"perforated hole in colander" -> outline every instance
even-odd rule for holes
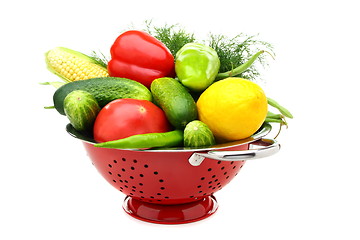
[[[200,177],[199,182],[201,182],[202,183],[196,186],[198,190],[197,193],[204,196],[214,194],[214,192],[219,190],[223,187],[221,182],[220,179],[225,180],[227,185],[229,178],[235,177],[240,169],[243,167],[243,162],[237,162],[237,163],[233,161],[229,162],[222,161],[218,161],[216,165],[220,165],[215,169],[216,168],[207,168],[208,175]],[[196,198],[195,195],[191,195],[188,197],[192,198]],[[215,173],[216,171],[216,174],[212,174]]]
[[[132,196],[136,196],[149,202],[153,202],[155,201],[160,202],[164,199],[169,199],[171,198],[163,193],[166,187],[161,184],[165,182],[158,170],[150,172],[150,168],[148,164],[139,165],[137,159],[129,160],[126,158],[122,157],[120,162],[116,159],[107,165],[109,169],[108,173],[112,178],[113,183],[117,183],[119,191],[123,192]],[[160,184],[157,190],[154,192],[153,186],[151,192],[145,190],[149,187],[144,183],[153,184],[155,183],[149,183],[149,178],[156,182]],[[113,173],[114,169],[118,169],[119,173]],[[120,165],[116,168],[112,165],[118,165],[116,164]],[[131,162],[130,166],[128,161],[132,161]]]
[[[110,159],[106,162],[96,163],[103,165],[103,173],[107,173],[105,177],[112,185],[125,194],[141,200],[152,203],[160,202],[159,203],[173,204],[198,200],[210,195],[221,189],[236,176],[244,163],[240,161],[232,162],[211,160],[205,161],[198,167],[191,166],[187,161],[187,157],[183,160],[175,159],[157,159],[160,154],[148,159],[140,157],[139,158],[124,156]]]
[[[195,167],[189,163],[189,159],[194,152],[181,150],[169,151],[133,151],[117,149],[108,149],[95,147],[90,143],[84,142],[84,145],[93,164],[103,177],[114,187],[128,196],[125,199],[123,207],[125,211],[133,213],[136,211],[137,217],[144,219],[145,215],[137,211],[146,207],[150,215],[153,215],[154,209],[162,214],[160,219],[164,218],[163,214],[176,213],[190,209],[192,205],[198,209],[205,209],[206,213],[202,212],[196,219],[202,218],[212,213],[217,209],[216,200],[212,195],[227,185],[238,173],[246,161],[237,161],[233,162],[225,161],[219,161],[205,158],[200,165]],[[240,145],[242,146],[231,147],[221,150],[230,151],[247,150],[249,145]],[[169,211],[168,205],[173,210]],[[188,219],[182,222],[188,222]]]

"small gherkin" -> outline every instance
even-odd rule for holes
[[[47,66],[49,70],[63,79],[67,82],[82,80],[93,78],[102,77],[108,77],[109,75],[106,66],[101,65],[98,61],[91,57],[76,51],[67,48],[61,47],[57,47],[45,53],[45,59]]]
[[[214,136],[212,132],[208,126],[204,123],[198,120],[193,120],[187,124],[184,130],[184,146],[187,147],[208,147],[213,145],[217,143]]]

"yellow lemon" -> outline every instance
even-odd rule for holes
[[[197,106],[199,115],[199,120],[207,124],[213,133],[217,140],[223,142],[237,140],[249,137],[259,129],[263,123],[266,117],[268,109],[267,99],[265,94],[261,87],[255,83],[245,79],[233,77],[227,78],[214,83],[203,92],[197,102]]]

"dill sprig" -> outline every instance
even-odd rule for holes
[[[174,25],[154,26],[151,21],[145,21],[146,27],[145,31],[165,44],[173,55],[175,56],[178,50],[187,43],[194,42],[198,42],[203,43],[213,48],[218,54],[220,61],[220,67],[219,72],[227,72],[246,62],[255,54],[262,49],[274,56],[273,46],[269,43],[258,39],[258,35],[248,35],[244,33],[240,33],[232,38],[219,34],[209,34],[207,39],[197,39],[193,33],[189,33],[178,25],[179,24]],[[257,79],[260,75],[260,69],[259,64],[255,63],[252,66],[238,76],[251,80]],[[269,65],[267,59],[271,56],[267,54],[261,54],[257,60],[263,68]]]
[[[248,35],[244,33],[240,33],[234,37],[231,38],[225,35],[209,33],[208,38],[206,39],[197,39],[193,33],[188,32],[178,24],[170,25],[166,24],[162,26],[156,26],[150,21],[145,21],[145,27],[144,31],[156,38],[167,46],[174,57],[181,47],[188,43],[195,42],[203,43],[213,48],[217,53],[220,60],[220,67],[219,72],[222,73],[229,71],[246,62],[256,53],[261,50],[265,51],[275,56],[273,46],[269,43],[258,39],[258,35]],[[260,70],[260,66],[265,67],[269,66],[268,62],[269,54],[261,54],[258,58],[255,63],[250,66],[247,70],[236,76],[252,80],[256,80],[261,75]],[[98,63],[105,67],[107,66],[108,60],[102,53],[93,51],[92,56]],[[134,29],[133,25],[131,28]]]
[[[257,35],[253,35],[249,36],[244,33],[241,33],[232,38],[222,35],[210,34],[209,36],[208,45],[214,49],[217,53],[219,57],[221,63],[219,72],[225,72],[229,71],[242,64],[249,60],[257,51],[263,50],[269,52],[274,56],[273,48],[271,44],[267,42],[256,39]],[[242,77],[250,80],[254,80],[260,76],[260,72],[259,68],[257,64],[254,64],[244,72],[237,76]],[[267,57],[268,59],[269,55],[263,54],[258,57],[259,63],[264,67],[268,66]]]
[[[193,33],[189,33],[187,32],[177,24],[173,25],[166,25],[158,27],[159,26],[154,26],[151,21],[145,21],[146,27],[145,31],[166,45],[167,47],[173,55],[174,56],[180,48],[184,46],[185,44],[190,43],[196,41],[196,40]]]
[[[103,67],[107,68],[108,62],[108,60],[106,56],[101,52],[100,51],[96,52],[97,51],[92,51],[91,55],[87,55],[90,57],[98,64]]]

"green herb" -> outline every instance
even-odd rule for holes
[[[221,73],[233,70],[235,68],[249,61],[253,55],[260,51],[264,51],[271,54],[263,54],[258,57],[258,61],[262,67],[266,67],[268,64],[267,60],[271,55],[275,55],[271,44],[267,42],[258,39],[258,35],[253,35],[249,36],[244,33],[240,33],[232,38],[219,34],[211,34],[210,32],[208,39],[197,39],[193,33],[189,33],[178,25],[174,25],[154,26],[151,21],[146,21],[146,29],[144,30],[165,44],[174,56],[179,49],[187,43],[194,42],[203,43],[213,48],[217,53],[221,63],[219,72]],[[260,71],[259,64],[254,64],[242,73],[236,76],[241,77],[251,80],[254,80],[260,76]]]
[[[106,68],[107,68],[108,60],[103,53],[99,52],[97,52],[93,51],[91,55],[88,57],[91,57],[94,61],[101,66],[105,67]]]
[[[196,40],[194,36],[194,34],[190,33],[187,32],[178,25],[166,25],[159,27],[153,25],[151,21],[145,21],[146,27],[145,31],[166,45],[167,47],[173,55],[174,57],[178,50],[183,46],[188,43],[195,42]]]
[[[260,75],[260,66],[264,67],[268,67],[268,58],[274,54],[275,56],[273,47],[270,43],[258,39],[258,35],[248,35],[244,33],[240,33],[234,37],[231,38],[225,35],[208,33],[208,39],[197,39],[194,33],[190,33],[177,24],[170,25],[166,24],[162,26],[156,26],[150,21],[145,21],[145,31],[166,45],[174,57],[181,47],[188,43],[195,42],[203,43],[213,48],[218,54],[220,61],[220,66],[219,73],[222,73],[230,71],[247,62],[256,54],[260,51],[266,52],[271,54],[263,54],[259,55],[254,64],[253,64],[243,72],[236,76],[252,80],[256,80]],[[108,62],[107,58],[102,53],[93,51],[91,57],[104,67],[106,67]],[[132,30],[136,27],[132,26]]]
[[[257,35],[249,36],[243,33],[241,33],[232,38],[222,35],[210,34],[209,41],[208,45],[214,49],[217,53],[219,57],[221,63],[219,72],[223,72],[230,71],[238,66],[239,66],[250,60],[251,57],[260,51],[265,51],[270,53],[274,55],[272,44],[256,39]],[[252,80],[256,79],[260,74],[259,68],[256,64],[252,64],[246,71],[237,76]],[[263,54],[258,57],[259,63],[264,67],[268,65],[267,60],[268,55]]]

